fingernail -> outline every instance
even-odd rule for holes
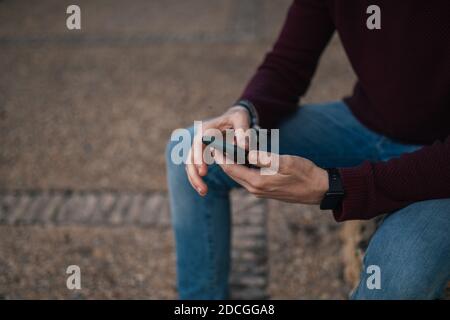
[[[249,154],[249,161],[253,163],[256,163],[257,161],[257,156],[256,152],[251,151]]]

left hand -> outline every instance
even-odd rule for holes
[[[271,155],[278,156],[279,163],[278,172],[272,175],[262,175],[259,169],[254,169],[246,167],[242,165],[225,163],[225,156],[221,153],[215,150],[214,155],[215,161],[220,165],[226,174],[257,197],[270,198],[288,202],[308,204],[319,204],[324,196],[329,187],[328,174],[325,170],[318,167],[311,161],[302,157],[286,155]],[[260,159],[271,159],[269,153],[258,151],[249,151],[249,161],[259,167],[270,167],[270,164]]]

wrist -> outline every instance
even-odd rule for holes
[[[244,107],[240,105],[235,105],[231,107],[230,106],[229,111],[234,112],[232,111],[237,111],[242,112],[240,111],[245,111],[249,117],[250,119],[250,114],[248,110]]]
[[[257,129],[259,128],[259,117],[256,109],[252,102],[248,100],[240,100],[235,103],[235,106],[240,106],[246,109],[249,115],[250,119],[250,127],[253,127]]]
[[[321,168],[317,167],[316,169],[315,178],[315,199],[314,203],[316,204],[320,204],[328,190],[329,190],[329,176],[327,171]]]
[[[251,128],[251,115],[249,111],[245,107],[238,105],[234,105],[228,109],[228,113],[245,113],[247,120],[249,128],[250,126]]]

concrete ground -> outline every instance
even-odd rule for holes
[[[225,0],[221,1],[193,0],[183,2],[171,0],[95,1],[78,1],[82,12],[82,31],[68,31],[65,26],[67,1],[47,0],[38,2],[5,0],[0,2],[0,157],[0,188],[3,198],[19,192],[21,196],[42,195],[49,191],[64,192],[151,194],[165,192],[164,151],[165,144],[173,128],[190,126],[193,122],[222,112],[235,100],[278,33],[290,0]],[[173,242],[169,227],[119,224],[115,226],[103,223],[88,225],[82,223],[60,224],[31,222],[24,224],[2,220],[3,209],[0,213],[1,226],[0,239],[0,295],[7,298],[169,298],[175,296]],[[268,260],[260,262],[267,265],[267,294],[272,298],[345,298],[348,291],[342,280],[342,266],[339,254],[338,226],[328,216],[313,209],[270,202],[265,213]],[[354,76],[338,40],[334,38],[323,56],[313,84],[303,102],[317,102],[338,99],[350,92]],[[87,287],[75,294],[57,286],[65,275],[60,269],[71,261],[70,256],[87,269]]]

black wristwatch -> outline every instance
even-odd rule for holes
[[[325,169],[328,173],[329,181],[329,188],[325,195],[320,204],[320,210],[333,210],[338,208],[341,204],[344,197],[345,193],[342,182],[339,172],[337,168],[329,168]]]
[[[239,100],[233,105],[237,106],[241,106],[245,108],[248,112],[250,116],[250,127],[252,128],[259,129],[259,121],[258,114],[255,107],[254,107],[253,103],[248,100]]]

